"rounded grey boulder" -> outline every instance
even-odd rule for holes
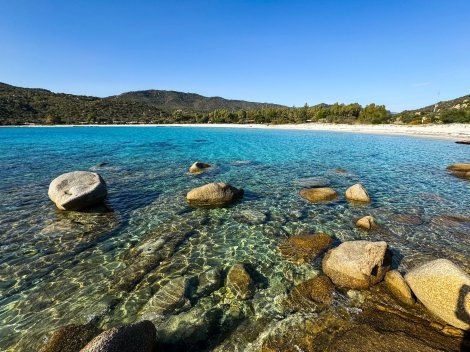
[[[63,210],[80,210],[100,203],[104,201],[107,195],[107,187],[105,181],[96,173],[85,171],[75,171],[60,175],[52,181],[49,187],[48,194],[49,198],[55,203],[58,209]]]

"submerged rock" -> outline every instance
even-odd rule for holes
[[[279,249],[282,255],[285,256],[299,264],[301,264],[309,260],[313,260],[327,250],[332,243],[332,238],[325,234],[320,233],[312,235],[300,235],[292,236],[281,242],[279,246]]]
[[[196,163],[192,164],[188,171],[190,172],[188,173],[200,173],[204,171],[206,169],[212,167],[210,166],[212,165],[201,162],[194,162]]]
[[[87,324],[85,325],[69,325],[61,327],[53,332],[49,338],[45,346],[40,349],[40,352],[75,352],[81,350],[90,341],[101,332],[94,324]]]
[[[100,203],[104,201],[107,195],[107,186],[103,179],[96,173],[85,171],[75,171],[60,175],[52,181],[49,187],[48,194],[49,198],[55,203],[58,209],[63,210],[80,210]]]
[[[368,230],[372,229],[375,225],[374,218],[371,216],[365,216],[356,221],[356,226],[363,229]]]
[[[423,224],[423,220],[419,215],[413,214],[395,214],[393,217],[392,221],[393,221],[399,224],[406,225],[412,225],[417,226]]]
[[[253,281],[250,275],[246,270],[244,264],[234,264],[229,270],[227,274],[226,282],[226,286],[235,297],[243,300],[248,299],[253,297],[255,289]]]
[[[222,275],[220,269],[215,268],[206,271],[202,273],[198,276],[198,285],[196,295],[200,297],[206,296],[220,288],[222,284]]]
[[[326,187],[319,187],[321,188],[316,188],[304,189],[299,192],[300,196],[305,199],[311,202],[324,202],[331,201],[335,200],[338,196],[338,193],[334,190],[330,188]]]
[[[159,344],[167,345],[168,351],[172,348],[180,349],[186,345],[193,345],[207,339],[218,330],[220,320],[223,312],[217,308],[208,308],[197,305],[189,311],[174,315],[158,326],[157,336],[157,340]]]
[[[324,352],[335,352],[339,351],[350,352],[374,352],[378,351],[385,352],[407,351],[424,352],[437,352],[442,350],[431,347],[420,339],[409,336],[402,332],[379,331],[374,329],[369,326],[364,324],[353,328],[333,339],[332,343],[328,347]]]
[[[457,177],[470,180],[470,164],[455,164],[448,167],[446,168],[449,170],[453,171],[452,174],[453,175]]]
[[[323,305],[329,305],[333,302],[334,286],[330,279],[325,275],[321,274],[312,279],[307,280],[294,287],[294,288],[289,295],[285,303],[287,307],[297,310],[316,308],[318,304]]]
[[[308,177],[310,178],[305,178],[297,179],[293,182],[294,184],[295,185],[303,187],[310,187],[308,188],[315,187],[326,187],[330,185],[330,181],[326,178],[322,177]]]
[[[455,164],[447,167],[448,170],[455,171],[467,172],[470,171],[470,163],[463,163],[459,164]]]
[[[251,210],[247,209],[249,210],[242,210],[238,212],[233,215],[234,219],[242,223],[250,224],[251,225],[255,225],[265,223],[267,220],[267,215],[264,213],[260,211],[255,210]]]
[[[385,274],[390,268],[390,259],[386,242],[374,242],[362,241],[353,241],[345,242],[328,252],[323,259],[322,265],[323,271],[333,282],[336,285],[340,287],[358,289],[366,289],[380,282],[384,278]]]
[[[395,297],[403,303],[407,305],[412,305],[416,302],[410,288],[401,274],[397,270],[393,270],[386,273],[384,280],[386,285]]]
[[[429,311],[449,324],[463,330],[470,330],[470,276],[450,261],[446,259],[439,259],[427,263],[412,270],[405,275],[405,279],[418,299]]]
[[[145,320],[134,324],[113,328],[102,333],[96,337],[83,348],[80,352],[153,352],[156,344],[156,330],[154,324]]]
[[[171,280],[166,284],[154,295],[150,299],[144,307],[143,310],[142,317],[154,320],[163,315],[185,310],[190,307],[190,303],[187,297],[187,293],[189,286],[189,279],[183,277],[179,277]]]
[[[360,202],[370,202],[371,200],[369,195],[367,191],[363,185],[359,184],[355,184],[347,189],[345,195],[346,199],[353,201]]]
[[[244,193],[243,189],[238,189],[227,184],[223,183],[211,183],[191,190],[187,195],[187,199],[190,204],[196,206],[224,206],[242,198]]]

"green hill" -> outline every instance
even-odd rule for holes
[[[166,110],[174,110],[179,109],[184,110],[206,112],[222,109],[231,110],[245,110],[260,109],[264,107],[280,107],[280,105],[264,103],[260,103],[237,100],[230,100],[219,97],[207,97],[193,93],[184,93],[175,91],[157,90],[147,90],[143,91],[128,92],[109,98],[112,99],[145,103],[158,108]]]
[[[433,105],[414,110],[406,110],[396,115],[398,121],[405,123],[410,123],[414,124],[435,122],[433,123],[470,123],[470,94],[456,99],[445,101],[441,101]]]

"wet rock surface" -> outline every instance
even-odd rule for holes
[[[40,352],[75,352],[80,350],[91,340],[101,332],[94,324],[87,324],[85,325],[68,325],[55,330],[48,339],[46,344],[40,349]]]
[[[113,328],[102,333],[89,342],[81,351],[84,352],[153,352],[156,344],[156,330],[154,325],[149,321],[141,321],[141,322],[129,325]]]
[[[314,278],[303,282],[293,288],[285,302],[286,307],[295,311],[314,310],[321,308],[322,306],[331,304],[334,296],[334,286],[330,279],[325,275],[321,274]]]
[[[255,288],[253,280],[250,275],[247,271],[244,264],[234,264],[229,270],[227,274],[226,281],[226,286],[235,297],[243,300],[251,298],[254,294]]]
[[[282,255],[295,262],[301,264],[307,261],[313,260],[327,250],[331,245],[333,241],[331,237],[322,233],[311,235],[298,235],[292,236],[283,241],[279,245],[279,249]]]
[[[156,320],[161,316],[170,313],[174,314],[179,311],[187,310],[190,306],[190,303],[188,299],[189,279],[184,277],[180,277],[169,281],[157,293],[152,296],[143,309],[142,315],[145,319]]]
[[[332,201],[337,199],[338,195],[338,193],[334,190],[330,188],[326,187],[320,187],[318,188],[314,188],[304,189],[299,192],[300,196],[305,199],[311,202],[327,202]]]

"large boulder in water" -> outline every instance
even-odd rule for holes
[[[322,266],[323,271],[333,282],[336,286],[355,289],[366,289],[380,282],[384,277],[390,266],[390,256],[387,250],[387,246],[386,242],[373,242],[361,240],[359,241],[353,241],[345,242],[328,252],[323,259]]]
[[[238,189],[232,186],[225,183],[210,183],[203,186],[193,189],[187,193],[187,199],[190,204],[196,206],[224,206],[242,198],[244,193],[243,189]]]
[[[188,171],[191,173],[195,174],[203,172],[206,169],[212,167],[210,166],[212,165],[201,162],[194,162],[196,163],[192,164]]]
[[[435,315],[451,325],[464,330],[470,330],[470,276],[449,260],[445,259],[439,259],[427,263],[410,271],[405,275],[405,279],[420,302],[430,311]]]
[[[75,171],[60,175],[52,181],[49,187],[48,194],[49,198],[53,201],[60,210],[80,210],[100,203],[104,201],[107,195],[107,187],[105,181],[96,173],[85,171]]]
[[[370,202],[371,200],[369,195],[366,189],[363,185],[359,184],[355,184],[347,189],[345,195],[345,197],[349,200],[359,202]]]
[[[80,352],[153,352],[156,344],[156,330],[154,324],[145,320],[134,324],[113,328],[102,333],[95,338],[84,347]]]
[[[338,197],[338,193],[334,190],[330,188],[326,187],[318,187],[320,188],[316,188],[304,189],[299,192],[300,196],[305,199],[311,202],[325,202],[334,200]]]

